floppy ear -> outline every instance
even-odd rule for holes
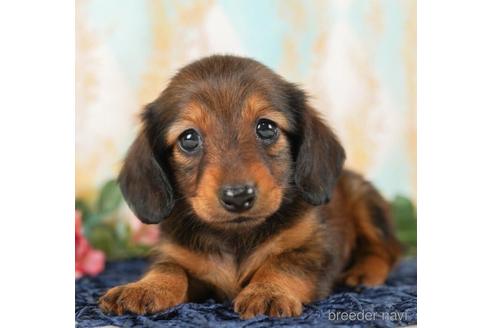
[[[332,190],[341,172],[345,158],[345,152],[334,133],[328,128],[318,116],[315,110],[304,104],[300,110],[300,141],[296,159],[295,182],[305,200],[312,205],[319,205],[328,202],[330,199]]]
[[[129,206],[134,213],[142,222],[152,224],[159,223],[169,215],[174,205],[174,201],[173,190],[168,177],[159,164],[153,153],[144,130],[142,131],[132,145],[127,155],[118,179],[122,193]]]

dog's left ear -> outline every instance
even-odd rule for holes
[[[136,216],[143,222],[149,224],[154,224],[159,223],[169,215],[174,205],[174,199],[173,190],[167,174],[161,167],[154,155],[149,144],[145,131],[141,131],[128,152],[118,179],[121,191],[127,203]]]
[[[295,168],[295,183],[305,200],[312,205],[318,205],[323,204],[329,201],[331,197],[331,193],[341,173],[345,159],[345,152],[337,137],[319,117],[316,111],[307,104],[305,97],[302,91],[297,90],[297,98],[295,102],[296,109],[299,118],[298,145]]]
[[[142,114],[143,127],[128,152],[126,157],[118,179],[121,191],[127,203],[136,216],[143,222],[149,224],[154,224],[162,222],[165,218],[169,216],[175,204],[175,198],[171,180],[172,176],[172,172],[166,160],[166,155],[157,152],[163,148],[161,147],[152,148],[151,140],[155,146],[155,140],[160,140],[160,136],[158,131],[162,131],[162,127],[157,125],[159,121],[156,116],[157,106],[153,103],[146,106]],[[163,146],[163,142],[158,144]]]

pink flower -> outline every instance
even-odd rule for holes
[[[160,233],[158,225],[151,225],[143,224],[135,215],[131,214],[129,221],[132,231],[132,239],[135,244],[140,245],[151,246],[155,245],[159,241]]]
[[[103,252],[92,248],[86,238],[83,236],[82,229],[81,213],[76,210],[75,213],[75,274],[76,278],[79,278],[86,274],[92,276],[96,275],[104,270],[105,262],[105,256]]]
[[[133,236],[133,241],[138,245],[152,246],[156,244],[158,242],[160,234],[158,225],[142,225],[141,228],[136,231]]]

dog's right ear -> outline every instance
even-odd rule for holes
[[[144,223],[153,224],[159,223],[169,215],[174,205],[174,192],[168,177],[155,157],[150,146],[144,129],[139,135],[132,145],[127,155],[118,179],[121,191],[127,203],[136,216]]]

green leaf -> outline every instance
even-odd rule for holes
[[[117,209],[122,201],[122,195],[116,180],[113,179],[106,182],[102,188],[96,205],[96,209],[99,213],[103,214],[107,214]]]
[[[118,220],[115,225],[115,232],[117,240],[122,244],[127,244],[130,238],[131,234],[131,228],[128,223],[122,220]]]
[[[417,239],[417,219],[416,210],[411,200],[405,197],[401,196],[397,196],[391,203],[392,212],[395,219],[397,237],[403,245],[406,251],[407,255],[416,255]]]
[[[151,247],[142,245],[137,245],[139,246],[134,246],[129,248],[127,252],[127,258],[143,257],[148,256],[151,249]]]
[[[84,234],[89,235],[92,228],[93,227],[99,225],[102,221],[103,217],[101,214],[97,213],[92,213],[92,214],[85,216],[83,220],[84,228]]]
[[[76,198],[75,203],[75,209],[81,212],[82,216],[82,220],[84,221],[86,217],[90,216],[92,213],[92,212],[89,205],[83,200],[79,198]]]
[[[115,236],[111,228],[105,225],[98,225],[94,226],[87,230],[86,236],[90,244],[95,248],[103,251],[109,258],[112,253],[114,245],[116,244]]]

